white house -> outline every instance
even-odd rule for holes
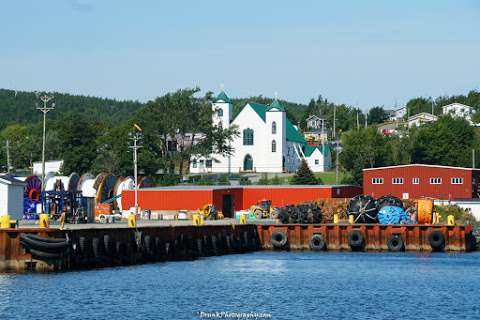
[[[10,175],[4,175],[0,177],[0,216],[8,214],[13,220],[22,219],[23,215],[23,203],[25,182],[19,180]]]
[[[442,111],[444,115],[448,115],[449,114],[453,116],[454,117],[458,117],[463,118],[472,123],[471,118],[472,114],[476,111],[471,107],[460,103],[453,103],[442,107]]]
[[[424,124],[437,121],[438,117],[432,114],[424,112],[423,112],[412,116],[408,118],[408,128],[410,128],[414,126],[418,127]]]
[[[406,106],[405,106],[398,109],[394,110],[394,113],[393,117],[390,117],[391,120],[402,120],[406,114],[407,113],[407,109]]]
[[[232,142],[233,153],[230,157],[213,154],[207,157],[194,156],[191,160],[190,167],[190,173],[202,173],[213,172],[217,173],[238,172],[270,172],[275,173],[295,171],[304,157],[311,164],[312,171],[325,171],[331,167],[331,154],[329,145],[308,148],[303,136],[287,117],[284,108],[276,99],[270,106],[252,102],[246,104],[236,117],[232,120],[233,107],[227,95],[222,91],[215,99],[212,105],[214,112],[212,120],[214,124],[225,128],[236,125],[240,134]]]
[[[326,120],[315,115],[310,115],[306,120],[306,130],[304,133],[305,138],[308,142],[323,143],[328,143],[328,131],[326,125]]]

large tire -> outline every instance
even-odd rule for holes
[[[36,258],[40,260],[55,260],[60,259],[62,258],[62,254],[56,253],[52,253],[40,251],[34,249],[30,249],[30,252],[34,258]]]
[[[322,235],[320,234],[313,234],[311,238],[309,243],[311,251],[323,251],[325,248],[325,242]]]
[[[28,235],[29,238],[39,241],[44,242],[56,243],[60,243],[68,241],[66,238],[56,238],[39,236],[34,234],[26,234],[24,235]]]
[[[284,232],[276,231],[271,234],[271,238],[270,239],[272,244],[274,248],[279,249],[280,249],[284,248],[288,240],[287,234]]]
[[[377,223],[377,208],[375,200],[371,196],[365,195],[358,195],[350,200],[347,207],[347,215],[354,215],[354,223]]]
[[[98,237],[93,237],[92,240],[93,257],[97,259],[100,258],[103,254],[104,245]]]
[[[257,209],[254,210],[254,214],[257,220],[258,219],[263,219],[264,217],[263,212],[262,210],[257,208]]]
[[[428,238],[432,251],[443,251],[445,246],[445,238],[442,232],[437,230],[433,230],[429,235]]]
[[[91,243],[88,238],[82,236],[80,237],[79,238],[79,246],[81,253],[83,257],[88,257],[88,256],[91,251]]]
[[[402,239],[399,235],[392,235],[388,241],[387,244],[387,246],[390,252],[399,252],[404,251],[404,243]]]
[[[110,235],[106,234],[103,237],[104,251],[108,256],[112,256],[114,254],[114,250],[113,243],[111,239]]]
[[[363,233],[359,230],[353,230],[349,232],[348,237],[348,242],[351,248],[354,249],[358,249],[363,247],[364,243],[364,237]]]
[[[21,243],[28,249],[33,249],[38,251],[55,253],[67,251],[69,244],[67,240],[60,242],[45,242],[37,240],[29,235],[21,233],[20,238]]]
[[[155,243],[154,239],[152,239],[150,235],[145,235],[144,240],[144,248],[145,252],[148,256],[152,258],[155,257]]]

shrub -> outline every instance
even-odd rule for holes
[[[308,166],[307,162],[303,158],[302,161],[291,181],[291,184],[298,185],[313,185],[318,184],[318,180]]]

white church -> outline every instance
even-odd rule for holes
[[[296,171],[302,159],[305,159],[313,172],[322,172],[331,169],[331,151],[328,144],[314,146],[308,145],[303,136],[287,117],[284,108],[276,99],[270,106],[252,102],[246,104],[233,120],[233,107],[230,100],[223,90],[213,101],[212,106],[214,112],[212,120],[214,124],[225,128],[236,125],[240,134],[232,141],[233,155],[225,156],[213,154],[208,157],[192,157],[190,164],[190,173],[233,173],[254,172],[279,173]]]

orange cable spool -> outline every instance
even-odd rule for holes
[[[430,224],[432,221],[433,205],[433,201],[430,199],[419,199],[417,203],[417,219],[419,224]]]

